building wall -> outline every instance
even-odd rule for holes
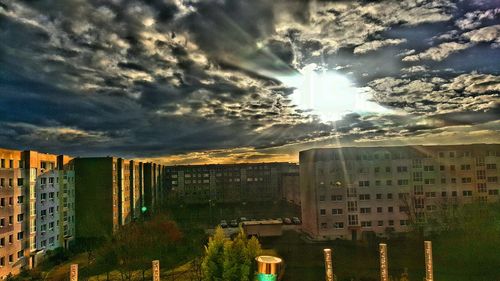
[[[101,158],[75,158],[75,214],[77,223],[76,226],[76,238],[97,238],[110,236],[119,228],[118,188],[117,159],[112,157],[103,157]]]
[[[500,145],[479,145],[379,147],[324,149],[314,149],[300,152],[300,185],[302,209],[303,230],[316,238],[336,238],[359,239],[365,234],[370,233],[383,236],[391,232],[404,232],[409,230],[408,224],[412,221],[417,222],[432,218],[441,206],[452,204],[462,204],[474,202],[493,202],[499,200],[499,185]]]
[[[296,166],[295,164],[287,163],[257,163],[253,164],[202,165],[184,166],[175,166],[165,167],[165,172],[166,192],[170,192],[172,200],[178,200],[188,203],[204,203],[210,200],[227,203],[232,202],[261,201],[280,200],[282,192],[281,186],[282,182],[282,174],[288,172],[291,166]]]
[[[18,197],[23,195],[23,190],[22,183],[17,180],[23,178],[23,167],[21,151],[0,149],[0,198],[1,202],[0,209],[0,219],[3,220],[3,226],[0,226],[0,240],[3,245],[0,249],[0,258],[2,261],[0,268],[0,278],[4,278],[10,273],[15,274],[19,273],[22,267],[27,263],[24,255],[24,239],[19,240],[17,234],[23,232],[23,224],[16,221],[19,214],[24,214],[24,208],[22,204],[17,203]]]
[[[298,206],[300,206],[301,203],[300,198],[300,187],[299,174],[298,172],[296,173],[287,173],[282,175],[282,198],[288,202],[294,204]]]

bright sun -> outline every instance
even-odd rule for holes
[[[300,110],[308,110],[319,117],[322,121],[334,121],[339,120],[346,114],[355,112],[360,114],[375,113],[387,113],[388,109],[368,100],[370,96],[361,88],[357,88],[353,84],[347,77],[336,72],[318,69],[317,64],[310,64],[300,70],[299,74],[291,76],[281,76],[277,78],[286,85],[295,88],[294,92],[290,97],[292,101]]]

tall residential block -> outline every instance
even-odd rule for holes
[[[499,186],[500,144],[474,144],[468,145],[417,146],[372,147],[355,147],[312,149],[300,152],[300,186],[303,230],[315,239],[331,239],[340,238],[356,240],[365,235],[385,236],[394,232],[404,232],[409,230],[409,224],[423,222],[433,217],[440,209],[452,205],[457,205],[475,202],[495,202],[499,200]]]
[[[30,268],[36,265],[41,257],[49,250],[61,247],[67,247],[74,236],[74,207],[72,203],[74,199],[74,193],[71,193],[73,184],[73,176],[74,172],[71,163],[71,158],[67,156],[47,154],[34,151],[21,151],[0,149],[0,279],[10,274],[18,274],[22,268]]]
[[[171,166],[166,167],[166,173],[165,177],[167,188],[171,195],[172,200],[176,202],[197,203],[205,203],[210,200],[218,202],[242,202],[261,201],[280,200],[282,196],[282,176],[285,174],[297,169],[297,165],[290,163],[256,163],[252,164],[235,164],[201,165]]]
[[[150,210],[160,203],[159,193],[162,188],[162,166],[154,163],[143,163],[136,161],[113,157],[96,157],[92,158],[75,158],[76,218],[78,222],[76,229],[77,238],[94,239],[99,239],[110,236],[117,232],[121,226],[125,225],[140,217],[142,206]]]

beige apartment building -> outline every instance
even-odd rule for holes
[[[48,250],[66,246],[74,238],[74,193],[70,193],[74,186],[73,176],[74,172],[71,163],[71,157],[60,155],[47,154],[34,151],[23,151],[0,149],[0,278],[4,278],[10,274],[16,275],[23,268],[30,268],[36,265]]]
[[[430,218],[443,206],[455,205],[476,202],[499,202],[499,186],[500,144],[473,144],[471,145],[403,146],[385,147],[352,147],[312,149],[300,152],[300,184],[303,230],[315,239],[360,239],[365,235],[385,236],[393,232],[404,232],[410,230],[409,223],[424,221]]]

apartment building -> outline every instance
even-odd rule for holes
[[[354,147],[313,149],[300,152],[300,184],[303,230],[315,239],[333,239],[338,238],[356,240],[367,234],[383,236],[393,232],[404,232],[410,229],[409,224],[413,222],[422,222],[433,217],[440,207],[475,202],[495,202],[499,200],[499,186],[500,144],[473,144],[467,145],[368,147]]]
[[[210,201],[217,202],[239,202],[262,201],[277,200],[281,199],[282,193],[282,175],[297,169],[297,165],[290,163],[256,163],[250,164],[245,164],[192,165],[178,166],[172,166],[166,167],[165,174],[167,188],[172,196],[172,200],[176,202],[197,203],[205,203]]]
[[[299,173],[298,171],[294,173],[284,173],[282,176],[282,199],[290,203],[295,205],[300,206],[300,190]]]
[[[74,195],[71,191],[72,176],[74,172],[70,163],[72,159],[68,156],[48,154],[32,151],[23,151],[0,149],[0,278],[4,278],[9,274],[16,274],[23,268],[30,268],[36,265],[48,250],[68,245],[74,235],[74,207],[71,203]],[[65,201],[67,206],[62,208]]]
[[[76,229],[76,237],[88,239],[107,237],[118,231],[120,227],[127,224],[140,217],[142,207],[153,208],[160,202],[159,194],[162,189],[162,166],[154,163],[145,163],[113,157],[95,157],[91,158],[75,158],[76,216],[78,223]]]
[[[18,203],[20,198],[24,201],[24,190],[23,186],[24,174],[22,156],[22,152],[14,150],[0,149],[0,278],[5,278],[9,273],[16,274],[26,265],[24,235],[24,225],[25,207],[22,203]],[[17,219],[22,219],[19,223]]]

